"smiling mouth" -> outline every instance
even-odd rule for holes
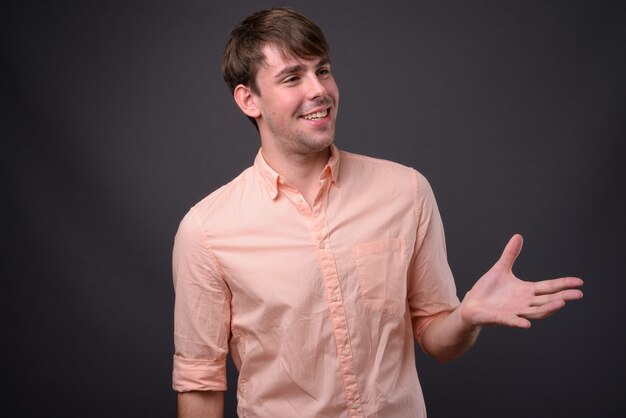
[[[324,119],[328,114],[329,109],[325,109],[317,112],[313,112],[302,116],[303,119],[315,121]]]

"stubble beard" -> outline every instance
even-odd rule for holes
[[[278,146],[282,149],[285,154],[296,156],[305,156],[318,153],[325,150],[334,142],[335,136],[335,121],[330,125],[320,128],[318,132],[312,134],[302,129],[297,129],[281,128],[276,126],[270,117],[267,121],[268,130],[276,140]],[[296,126],[300,120],[296,119]],[[332,115],[333,119],[336,116]]]

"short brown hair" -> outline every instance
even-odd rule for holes
[[[329,59],[329,46],[320,28],[306,17],[289,8],[282,7],[258,11],[247,17],[232,30],[224,50],[222,64],[222,74],[232,93],[238,84],[242,84],[249,87],[256,94],[261,95],[256,82],[256,74],[265,59],[262,49],[266,44],[274,44],[287,56],[291,55],[301,58],[324,57]]]

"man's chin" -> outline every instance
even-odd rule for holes
[[[334,135],[324,138],[313,139],[309,141],[305,142],[313,152],[317,152],[325,150],[333,144],[334,140]]]

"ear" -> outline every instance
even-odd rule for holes
[[[256,104],[254,96],[250,88],[240,83],[235,89],[233,93],[235,101],[243,113],[247,116],[253,118],[260,117],[261,113]]]

